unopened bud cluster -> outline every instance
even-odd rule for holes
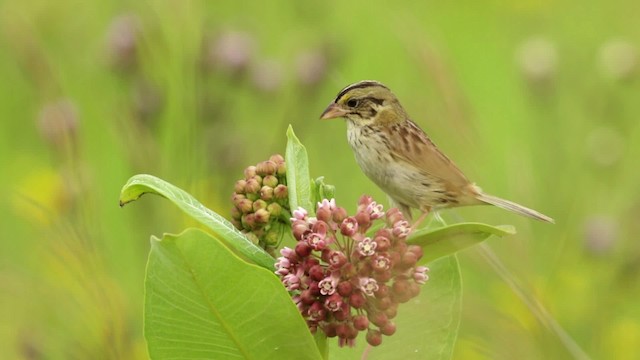
[[[293,294],[293,298],[312,332],[319,328],[329,337],[338,337],[340,346],[353,346],[359,331],[366,331],[366,341],[373,346],[380,345],[383,335],[390,336],[397,330],[393,320],[398,312],[398,304],[406,302],[419,294],[420,288],[428,279],[426,266],[416,266],[422,255],[422,249],[418,246],[406,244],[406,239],[412,229],[398,209],[393,208],[385,213],[383,207],[364,195],[359,201],[356,216],[348,216],[345,209],[337,206],[334,200],[324,200],[318,204],[316,217],[309,217],[304,209],[295,210],[291,219],[293,235],[297,241],[295,249],[284,247],[276,264],[276,273],[289,291]],[[367,236],[367,231],[378,222],[383,223],[382,227],[371,236]]]
[[[231,211],[233,224],[253,241],[268,250],[276,247],[279,241],[282,230],[280,225],[285,223],[282,214],[289,214],[288,191],[286,184],[286,168],[284,158],[277,154],[272,156],[267,160],[246,168],[244,172],[244,178],[236,182],[232,199],[234,206]]]

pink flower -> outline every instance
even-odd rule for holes
[[[290,219],[293,223],[296,220],[305,220],[308,214],[306,210],[304,208],[300,207],[292,212],[294,217]]]
[[[332,276],[328,276],[319,282],[320,293],[323,295],[332,295],[336,290],[337,283],[337,279],[336,278]]]
[[[360,289],[368,296],[374,296],[374,292],[378,290],[380,288],[379,287],[376,280],[372,278],[363,277],[365,278],[359,278]]]
[[[423,284],[429,279],[429,276],[425,273],[429,271],[428,267],[423,266],[419,266],[415,268],[415,272],[413,274],[413,278],[415,282],[422,285]]]
[[[370,203],[367,207],[367,211],[369,211],[370,215],[370,216],[372,220],[382,218],[384,215],[383,207],[381,204],[377,204],[375,201]]]
[[[375,254],[375,250],[378,244],[371,239],[372,238],[366,237],[361,241],[359,242],[357,246],[358,248],[358,252],[363,256],[370,256],[374,254]]]

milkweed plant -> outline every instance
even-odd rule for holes
[[[154,359],[252,358],[257,359],[350,359],[354,358],[379,359],[395,358],[448,359],[452,356],[459,324],[461,299],[461,279],[455,252],[481,242],[492,235],[502,236],[514,233],[510,226],[496,227],[478,223],[464,223],[416,230],[397,208],[384,208],[380,200],[361,193],[352,211],[336,199],[334,186],[326,184],[323,177],[312,179],[306,150],[289,126],[284,157],[277,154],[246,168],[243,175],[235,184],[231,197],[231,212],[221,215],[207,208],[183,190],[152,175],[135,175],[123,187],[120,197],[121,207],[147,193],[163,196],[207,229],[189,228],[178,234],[165,234],[160,238],[152,236],[145,281],[144,331],[150,357]]]

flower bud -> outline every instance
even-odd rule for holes
[[[332,212],[328,208],[322,207],[317,209],[316,215],[317,219],[323,222],[328,222],[331,220],[332,216]]]
[[[389,238],[382,236],[376,236],[374,240],[375,241],[377,245],[376,249],[380,252],[388,251],[391,246],[391,242]]]
[[[369,345],[374,346],[378,346],[381,344],[382,340],[382,336],[380,331],[376,330],[369,329],[366,336],[366,340]]]
[[[325,278],[326,275],[321,265],[315,265],[309,269],[309,277],[314,280],[319,281]]]
[[[377,309],[381,310],[385,310],[389,308],[392,304],[392,301],[390,297],[380,297],[382,298],[377,298],[376,303],[375,301]]]
[[[357,221],[359,226],[367,230],[370,226],[370,214],[364,211],[359,211],[356,215],[355,217]]]
[[[251,200],[247,199],[241,199],[240,201],[236,203],[236,207],[244,214],[246,214],[252,211],[253,207],[253,203]]]
[[[409,245],[407,249],[407,251],[409,251],[415,254],[418,260],[422,258],[423,254],[423,250],[420,246],[416,245]]]
[[[415,253],[410,251],[406,251],[401,257],[401,261],[399,265],[403,268],[409,268],[415,266],[416,263],[418,259],[416,254]]]
[[[279,164],[278,163],[277,170],[277,175],[282,177],[282,176],[286,175],[286,164],[287,163],[283,162]]]
[[[392,226],[399,221],[405,220],[404,219],[404,217],[401,211],[397,208],[392,208],[386,212],[387,225]]]
[[[270,213],[272,217],[276,218],[280,216],[282,212],[282,207],[277,203],[272,203],[267,206],[267,209]]]
[[[254,166],[248,166],[244,171],[244,175],[246,179],[249,179],[256,175],[256,167]]]
[[[296,240],[301,240],[307,232],[311,231],[310,230],[308,226],[304,221],[299,220],[294,222],[292,225],[292,232]]]
[[[278,243],[280,239],[280,232],[273,228],[272,227],[264,236],[264,241],[266,245],[271,246],[276,246]]]
[[[261,187],[259,182],[254,178],[252,178],[247,181],[246,180],[245,189],[245,193],[247,194],[254,193],[252,194],[258,193]]]
[[[385,313],[381,312],[375,312],[371,313],[371,311],[368,316],[369,320],[374,324],[379,327],[383,326],[389,321]]]
[[[259,208],[255,213],[255,219],[256,223],[261,224],[265,224],[269,221],[270,215],[268,211],[264,208]]]
[[[261,176],[271,175],[275,174],[277,170],[277,166],[275,162],[268,160],[267,161],[263,161],[259,163],[256,167],[256,173]]]
[[[367,329],[369,325],[369,321],[367,317],[365,315],[362,314],[354,316],[353,321],[354,328],[361,331]]]
[[[299,241],[296,245],[295,247],[295,251],[297,255],[303,258],[309,256],[312,250],[308,243],[307,243],[303,241]]]
[[[348,215],[346,209],[345,209],[341,207],[335,207],[337,208],[333,209],[332,214],[333,221],[339,224],[343,222],[343,221]]]
[[[340,310],[333,313],[334,318],[339,321],[344,321],[348,319],[350,315],[350,306],[347,302],[342,302]]]
[[[253,202],[252,207],[253,211],[255,212],[261,209],[266,209],[267,207],[267,203],[263,200],[257,200]]]
[[[308,290],[303,290],[300,295],[301,302],[305,304],[306,305],[310,305],[314,303],[315,301],[315,296],[312,295],[310,290],[306,289]]]
[[[275,198],[280,200],[287,199],[288,197],[288,190],[286,185],[280,184],[274,188],[274,196]]]
[[[278,184],[278,178],[272,175],[266,175],[262,180],[262,184],[273,188],[274,186],[275,188]]]
[[[270,156],[269,160],[273,162],[277,165],[278,165],[285,162],[283,161],[285,161],[283,156],[279,154],[275,154],[271,156]]]
[[[245,192],[246,180],[240,180],[236,181],[234,188],[235,193],[242,194]]]
[[[396,325],[392,322],[389,321],[381,327],[380,326],[380,331],[383,335],[390,336],[394,334],[396,330]]]
[[[232,219],[238,220],[241,218],[242,214],[238,208],[234,206],[234,207],[231,208],[231,215]]]
[[[351,295],[353,290],[353,286],[350,282],[346,281],[343,281],[338,284],[337,289],[338,294],[342,296],[347,297]]]
[[[260,190],[260,198],[265,201],[268,201],[272,199],[273,197],[273,188],[268,186],[263,186]]]
[[[254,228],[256,224],[255,215],[254,213],[250,213],[242,216],[241,219],[242,224],[245,229],[250,229]]]
[[[334,322],[330,322],[325,324],[324,324],[322,329],[326,336],[330,338],[338,336],[337,335],[337,330],[336,332],[337,324]]]
[[[397,315],[398,306],[397,303],[393,302],[391,306],[388,309],[384,310],[384,312],[388,319],[392,319],[396,317]]]
[[[365,305],[367,301],[366,299],[361,292],[353,292],[349,297],[349,304],[353,307],[357,309],[361,308]]]

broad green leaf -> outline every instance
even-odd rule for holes
[[[449,225],[435,229],[420,229],[411,234],[406,243],[419,245],[423,248],[424,254],[420,262],[424,264],[445,256],[451,255],[459,251],[480,243],[493,235],[501,237],[515,234],[515,228],[509,225],[493,226],[481,223],[460,223]]]
[[[198,229],[189,229],[179,235],[165,235],[162,239],[152,238],[152,246],[148,261],[145,285],[145,317],[144,332],[148,343],[149,355],[154,359],[322,359],[313,338],[289,295],[278,279],[268,270],[241,260],[216,238]]]
[[[139,197],[147,193],[159,195],[165,197],[176,205],[184,212],[207,227],[215,234],[227,244],[244,256],[257,264],[266,268],[272,271],[275,260],[261,248],[251,242],[228,221],[218,214],[207,208],[199,202],[192,196],[183,190],[165,181],[151,175],[141,174],[132,177],[124,186],[121,192],[120,199],[120,205],[123,206],[130,202],[137,200]]]
[[[359,359],[364,351],[368,351],[367,360],[384,359],[397,359],[408,360],[417,359],[440,360],[448,360],[452,357],[460,320],[461,296],[461,281],[457,259],[454,255],[436,260],[428,266],[430,279],[422,286],[420,295],[404,304],[400,304],[398,308],[398,316],[393,320],[397,327],[396,333],[389,337],[384,336],[381,346],[366,349],[368,345],[365,338],[365,333],[361,333],[356,340],[356,346],[352,348],[338,348],[336,338],[328,339],[331,349],[329,359]]]
[[[312,185],[310,176],[307,151],[296,136],[290,124],[287,133],[287,143],[285,155],[287,170],[286,177],[289,196],[289,204],[292,211],[300,207],[304,208],[310,213],[314,213],[314,208],[311,201],[312,193],[311,189]]]

